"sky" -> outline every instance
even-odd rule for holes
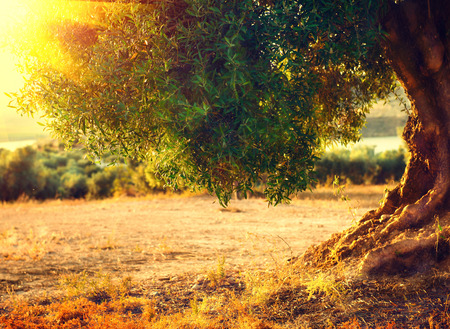
[[[5,47],[5,41],[12,26],[20,22],[20,18],[25,16],[26,11],[28,7],[24,5],[28,0],[0,0],[0,142],[22,139],[34,139],[39,136],[44,134],[43,127],[37,124],[38,118],[32,118],[18,114],[16,110],[8,107],[10,100],[4,93],[16,92],[23,86],[23,79],[16,69],[13,55],[9,53]]]
[[[38,124],[39,118],[32,118],[27,116],[23,116],[17,113],[15,109],[8,107],[10,99],[5,93],[16,92],[23,86],[23,80],[21,76],[15,68],[15,64],[14,57],[3,49],[2,52],[0,48],[0,142],[21,139],[34,139],[39,136],[46,134],[43,130],[43,127]]]

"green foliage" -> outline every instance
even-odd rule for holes
[[[36,151],[29,147],[28,147],[18,149],[13,152],[2,150],[0,154],[0,175],[3,177],[0,180],[0,199],[5,201],[14,200],[30,192],[32,193],[37,187],[37,174],[34,167],[34,163],[36,156]]]
[[[155,171],[152,163],[142,162],[117,163],[113,165],[114,157],[110,157],[98,163],[91,163],[81,149],[76,149],[69,151],[63,151],[43,145],[36,150],[31,147],[17,150],[13,152],[0,149],[0,201],[13,201],[22,196],[39,200],[58,198],[78,198],[99,199],[123,195],[134,196],[145,195],[156,192],[165,192],[165,183]],[[392,180],[396,181],[400,179],[406,164],[407,152],[402,148],[375,154],[373,147],[362,147],[352,150],[339,149],[323,153],[322,157],[315,165],[316,181],[321,184],[330,184],[337,175],[343,180],[355,184],[384,184]],[[263,179],[255,183],[255,190],[263,190],[267,183]],[[180,180],[177,184],[184,190],[184,182]]]
[[[131,175],[131,173],[125,165],[117,165],[114,169],[116,177],[113,183],[113,194],[119,195],[122,194],[129,195],[133,195],[133,185]]]
[[[47,168],[56,169],[59,167],[63,167],[67,165],[68,158],[61,155],[55,154],[49,154],[49,156],[42,159],[41,160],[42,165]]]
[[[375,154],[373,147],[357,147],[352,151],[345,149],[337,149],[324,153],[321,159],[317,161],[315,168],[318,182],[322,184],[330,184],[336,176],[355,184],[384,184],[390,181],[399,181],[406,167],[407,153],[403,147],[396,150],[390,150]]]
[[[131,177],[134,186],[137,192],[141,194],[146,194],[157,191],[161,192],[165,190],[164,187],[165,183],[157,178],[154,173],[148,165],[144,163],[141,163],[137,165],[130,168],[132,172]]]
[[[124,277],[118,282],[114,282],[110,274],[101,272],[98,272],[94,275],[90,275],[86,272],[82,272],[77,274],[70,274],[62,276],[59,281],[61,288],[64,288],[67,292],[67,297],[82,295],[91,300],[100,303],[106,300],[123,298],[128,295],[131,288],[132,282],[131,277]]]
[[[386,151],[380,154],[377,158],[377,169],[376,173],[374,177],[373,183],[377,184],[381,184],[390,180],[399,181],[402,176],[404,172],[409,155],[403,147],[395,151],[395,150]]]
[[[164,186],[166,185],[166,182],[157,174],[154,166],[151,163],[146,166],[144,170],[145,180],[150,188],[157,191],[161,191],[164,190]],[[183,186],[183,182],[178,182],[177,185],[179,186]]]
[[[123,194],[132,195],[144,195],[156,191],[164,191],[163,182],[158,180],[151,171],[151,167],[144,162],[112,165],[113,157],[108,157],[102,161],[112,164],[107,166],[94,163],[86,158],[85,152],[78,148],[70,151],[63,151],[47,144],[38,146],[37,152],[33,146],[11,152],[0,148],[0,201],[13,201],[22,196],[39,200],[58,198],[80,198],[99,199]]]
[[[56,171],[44,166],[45,167],[39,167],[38,171],[37,184],[37,188],[32,196],[39,200],[51,199],[55,198],[58,194],[59,188],[61,181],[60,177]]]
[[[88,188],[88,198],[93,199],[99,199],[113,196],[113,184],[116,177],[115,172],[111,170],[106,170],[109,168],[105,168],[105,170],[98,172],[94,174],[89,178],[87,182]]]
[[[329,141],[355,141],[373,99],[384,98],[395,86],[393,73],[387,65],[377,41],[382,34],[376,24],[379,2],[364,0],[327,1],[177,0],[150,3],[91,4],[87,14],[72,10],[65,16],[55,9],[55,14],[47,7],[47,21],[41,12],[30,18],[30,27],[15,44],[24,61],[24,69],[28,75],[28,82],[17,99],[17,108],[24,112],[43,110],[49,128],[69,145],[81,141],[95,158],[110,153],[151,162],[157,175],[176,189],[181,181],[188,186],[204,188],[218,196],[221,203],[226,205],[235,189],[246,194],[264,178],[266,198],[274,204],[287,200],[292,193],[306,189],[313,180],[312,171],[321,147]],[[63,6],[76,6],[72,2]]]
[[[76,172],[72,171],[68,171],[62,175],[61,180],[61,185],[58,191],[62,197],[67,198],[83,198],[88,192],[87,182],[86,178],[83,174]]]

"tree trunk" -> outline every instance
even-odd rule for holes
[[[408,145],[411,155],[408,165],[399,185],[385,196],[384,202],[378,209],[365,214],[357,224],[320,245],[310,248],[302,257],[303,263],[321,267],[343,262],[351,263],[353,267],[358,263],[359,270],[370,275],[381,274],[409,274],[427,270],[439,264],[444,264],[450,254],[450,195],[449,191],[450,181],[450,56],[450,1],[428,0],[408,0],[396,2],[390,1],[387,13],[381,21],[387,36],[382,42],[386,56],[406,91],[412,105],[412,111],[403,133],[403,137]]]

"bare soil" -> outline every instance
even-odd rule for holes
[[[320,188],[311,193],[302,193],[289,205],[269,207],[263,199],[233,200],[229,208],[223,209],[211,196],[157,196],[138,199],[122,198],[99,201],[53,201],[38,203],[31,201],[0,205],[0,319],[11,328],[53,328],[77,320],[87,323],[103,316],[104,309],[115,306],[114,291],[87,286],[73,295],[68,290],[72,278],[82,283],[84,276],[93,282],[107,276],[119,282],[133,282],[125,290],[127,296],[150,300],[157,320],[172,315],[182,323],[183,317],[175,317],[190,310],[194,304],[215,296],[218,301],[235,305],[237,297],[252,289],[252,280],[258,280],[260,271],[270,283],[270,276],[281,274],[283,281],[271,289],[267,299],[249,310],[224,306],[207,314],[224,328],[234,328],[233,316],[226,320],[222,316],[228,312],[251,312],[256,328],[450,328],[450,277],[448,270],[419,274],[411,277],[347,278],[344,272],[334,275],[306,267],[296,258],[311,245],[328,239],[332,233],[343,231],[368,210],[376,207],[383,194],[383,186],[348,187],[343,193],[350,201],[339,200],[332,189]],[[145,305],[130,300],[128,306],[119,309],[114,321],[128,321],[127,328],[140,328],[136,321],[144,317]],[[91,303],[85,311],[71,312],[72,307]],[[281,284],[286,279],[295,281],[298,276],[300,283]],[[214,278],[224,266],[225,275]],[[322,287],[311,295],[311,287]],[[55,308],[69,308],[56,314]],[[73,301],[67,301],[67,296],[74,297]]]
[[[86,272],[93,273],[101,271],[115,274],[119,276],[130,275],[135,281],[152,279],[163,280],[190,273],[204,273],[217,266],[219,260],[225,256],[227,269],[271,268],[291,257],[301,254],[307,247],[325,240],[333,233],[343,230],[367,210],[376,207],[385,187],[377,186],[352,188],[346,192],[351,199],[350,203],[339,200],[331,189],[321,188],[312,193],[303,193],[290,204],[271,207],[262,199],[233,200],[228,208],[224,209],[211,196],[161,196],[137,199],[123,198],[98,201],[51,201],[42,203],[28,202],[0,205],[0,295],[5,298],[13,291],[18,295],[31,296],[54,289],[61,274]]]

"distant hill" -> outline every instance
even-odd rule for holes
[[[399,101],[394,98],[393,97],[389,103],[380,102],[376,104],[367,116],[367,121],[365,126],[362,130],[362,137],[375,137],[398,136],[400,131],[402,132],[408,118],[408,114],[403,105],[401,105]]]
[[[19,141],[23,140],[38,139],[44,138],[50,135],[44,131],[44,127],[40,126],[37,122],[39,121],[38,119],[20,115],[16,113],[14,109],[8,108],[0,108],[0,142]]]
[[[367,138],[368,137],[377,137],[398,136],[402,132],[407,120],[407,117],[377,117],[373,118],[367,118],[366,126],[362,130],[362,136]]]

